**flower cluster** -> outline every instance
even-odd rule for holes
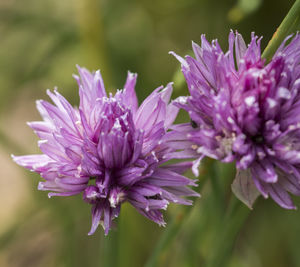
[[[165,225],[161,211],[166,208],[170,202],[189,205],[193,202],[184,198],[190,196],[200,196],[188,186],[196,186],[194,181],[182,175],[189,167],[198,176],[198,166],[202,158],[206,156],[225,162],[236,162],[237,174],[232,186],[233,192],[246,204],[251,208],[256,198],[260,195],[273,198],[282,208],[295,209],[289,193],[300,196],[300,35],[287,37],[268,64],[262,57],[259,38],[253,34],[248,47],[239,33],[229,32],[229,49],[225,54],[215,39],[210,44],[202,34],[201,46],[193,43],[195,58],[186,55],[185,59],[171,52],[180,62],[191,95],[177,98],[173,103],[169,103],[172,91],[172,84],[158,88],[138,106],[135,88],[137,74],[128,73],[124,88],[113,94],[107,95],[100,72],[91,73],[85,69],[78,67],[79,76],[75,76],[79,87],[80,103],[79,108],[72,107],[67,100],[56,91],[48,93],[55,105],[42,100],[37,102],[37,107],[44,121],[28,123],[40,139],[38,143],[43,155],[12,156],[16,163],[40,174],[46,180],[39,183],[39,190],[51,191],[48,196],[69,196],[82,193],[84,201],[92,205],[92,226],[89,234],[93,234],[100,223],[107,235],[112,225],[112,220],[119,215],[121,204],[126,201],[135,207],[141,214],[160,225]],[[180,108],[189,112],[191,123],[172,125]],[[170,159],[184,159],[178,163],[170,163]]]
[[[39,173],[45,180],[39,183],[38,189],[50,191],[49,196],[68,196],[82,193],[84,201],[92,205],[92,226],[89,234],[93,234],[100,223],[107,235],[112,224],[112,220],[119,215],[121,204],[126,200],[146,217],[161,225],[165,224],[161,211],[171,202],[188,205],[192,202],[181,197],[186,196],[199,196],[187,186],[195,186],[194,181],[182,176],[183,172],[191,166],[190,162],[186,162],[167,164],[168,160],[175,157],[182,158],[183,154],[177,140],[176,136],[168,131],[177,115],[178,108],[169,103],[173,85],[168,84],[166,88],[161,87],[156,89],[139,107],[135,91],[136,74],[129,73],[123,89],[117,91],[115,95],[106,93],[100,72],[91,73],[85,69],[78,67],[80,76],[75,76],[79,86],[80,104],[78,109],[71,106],[67,100],[56,91],[52,92],[47,92],[55,105],[45,101],[37,101],[37,107],[44,121],[30,122],[29,126],[33,129],[40,139],[38,143],[43,154],[38,155],[12,156],[16,163],[32,171]]]
[[[193,49],[196,59],[188,56],[184,59],[173,53],[181,63],[183,72],[190,92],[190,96],[177,98],[176,105],[189,113],[192,123],[177,126],[177,131],[186,135],[188,139],[194,143],[195,153],[202,157],[204,155],[225,162],[235,161],[238,172],[232,187],[237,196],[248,205],[251,206],[256,198],[260,194],[266,198],[270,196],[283,208],[291,209],[295,208],[288,192],[300,196],[300,49],[300,38],[298,34],[291,40],[291,36],[284,41],[268,64],[261,56],[260,40],[253,33],[250,44],[246,46],[242,36],[237,33],[229,32],[229,51],[224,53],[215,39],[210,45],[203,34],[201,40],[201,47],[193,42]]]

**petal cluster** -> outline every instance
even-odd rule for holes
[[[266,64],[265,60],[261,56],[260,39],[253,34],[249,45],[247,47],[240,33],[229,32],[229,49],[225,54],[216,40],[209,43],[203,34],[201,40],[201,46],[193,43],[195,58],[188,56],[184,59],[173,53],[182,64],[182,68],[190,93],[189,97],[181,97],[176,100],[176,105],[189,113],[192,123],[185,124],[178,126],[178,131],[186,135],[188,139],[194,143],[195,153],[199,156],[208,156],[226,162],[235,161],[238,170],[238,180],[242,186],[235,186],[235,191],[240,188],[240,194],[251,196],[256,195],[252,192],[246,192],[249,188],[257,190],[266,198],[270,196],[283,208],[291,209],[295,208],[289,194],[300,195],[300,60],[300,38],[298,34],[292,39],[290,35],[281,45],[270,62]]]
[[[192,165],[189,161],[169,164],[166,162],[182,150],[176,136],[169,131],[178,111],[177,107],[169,103],[173,85],[168,84],[166,88],[161,87],[156,89],[139,107],[135,91],[136,74],[128,73],[127,79],[123,89],[118,91],[114,94],[107,95],[100,72],[91,73],[86,69],[78,67],[79,76],[74,75],[79,87],[80,103],[79,108],[72,107],[67,100],[56,91],[47,93],[53,101],[54,105],[42,100],[37,102],[37,107],[44,121],[30,122],[29,126],[33,129],[40,139],[38,143],[43,154],[38,155],[12,156],[16,163],[32,171],[39,173],[45,181],[39,183],[39,189],[50,191],[49,196],[68,196],[82,193],[84,201],[90,204],[92,208],[92,226],[89,234],[93,234],[100,223],[107,235],[112,225],[112,220],[119,215],[121,204],[126,201],[133,205],[141,214],[160,225],[165,225],[161,211],[166,208],[170,202],[188,205],[192,202],[181,197],[186,196],[199,196],[187,186],[195,186],[195,182],[185,177],[181,174]]]

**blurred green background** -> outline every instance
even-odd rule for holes
[[[76,72],[75,63],[90,69],[101,69],[107,89],[122,88],[128,70],[138,73],[137,93],[141,102],[155,87],[175,80],[175,91],[173,97],[188,94],[179,72],[179,63],[167,52],[172,50],[181,55],[191,52],[191,39],[200,43],[200,34],[205,33],[209,40],[218,38],[223,48],[227,50],[227,37],[230,29],[237,29],[249,42],[251,31],[264,36],[261,46],[265,46],[293,3],[291,0],[151,0],[0,0],[0,165],[1,169],[0,190],[0,267],[55,266],[104,266],[139,267],[144,265],[160,237],[169,228],[161,228],[144,218],[128,205],[123,205],[116,229],[111,231],[109,237],[105,237],[101,228],[91,237],[87,236],[91,222],[90,207],[81,200],[81,196],[48,199],[46,193],[37,191],[38,176],[24,170],[13,163],[10,157],[11,153],[18,155],[38,152],[36,144],[37,139],[25,122],[40,119],[35,107],[35,100],[40,98],[47,99],[45,90],[57,86],[62,94],[75,106],[78,102],[78,89],[71,74]],[[231,165],[214,164],[214,171],[219,183],[220,195],[214,195],[209,179],[201,190],[202,198],[195,201],[195,206],[184,208],[171,205],[165,216],[167,223],[183,214],[183,222],[176,236],[160,254],[158,266],[169,267],[204,266],[206,260],[228,241],[222,233],[223,211],[232,198],[230,187],[234,174]],[[232,256],[228,264],[232,267],[280,267],[300,266],[300,211],[285,211],[271,201],[259,199],[239,233],[234,235],[234,245],[230,250]],[[200,182],[212,174],[203,169]],[[178,120],[188,119],[182,113]],[[300,206],[300,200],[295,198],[296,205]],[[231,231],[236,231],[233,223]]]

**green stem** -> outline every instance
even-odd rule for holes
[[[262,57],[266,59],[268,63],[271,59],[272,57],[282,42],[286,37],[287,35],[295,32],[299,29],[300,17],[300,0],[296,0],[296,1],[282,22],[274,34],[272,38],[269,42],[262,55]]]
[[[217,169],[218,167],[218,162],[215,160],[211,160],[210,158],[210,164],[209,171],[208,175],[211,183],[213,196],[216,203],[215,207],[217,207],[218,211],[218,215],[221,216],[224,210],[224,202],[225,204],[224,197],[224,193],[222,189],[222,185],[220,180],[220,176]]]
[[[146,267],[152,267],[157,266],[159,259],[160,256],[171,243],[176,236],[179,231],[180,231],[183,220],[186,217],[187,213],[187,209],[186,208],[181,210],[171,222],[166,229],[164,233],[163,233],[155,247],[151,256],[147,262],[145,266]]]
[[[155,247],[151,255],[145,265],[145,267],[154,267],[158,265],[159,259],[159,258],[172,242],[180,231],[182,227],[184,220],[189,214],[192,210],[191,208],[182,208],[178,214],[175,217],[168,225],[166,229],[162,234]],[[208,175],[205,175],[202,180],[201,180],[197,189],[199,189],[196,191],[200,192],[205,183],[206,183]]]
[[[103,240],[102,239],[101,258],[101,266],[105,266],[116,267],[118,266],[118,258],[119,238],[119,234],[117,230],[111,230],[108,236],[105,236]]]
[[[212,251],[211,257],[208,259],[206,267],[218,267],[220,266],[225,267],[230,259],[231,253],[238,234],[243,226],[250,212],[250,210],[243,203],[233,196],[233,198],[229,206],[227,215],[223,221],[223,223],[216,233],[216,236],[214,242],[214,248]]]

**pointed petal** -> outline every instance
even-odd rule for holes
[[[90,230],[88,234],[89,235],[95,234],[94,233],[98,227],[100,223],[101,218],[103,213],[103,207],[102,203],[97,203],[92,206],[92,225]]]
[[[123,97],[123,102],[127,108],[128,107],[131,110],[133,114],[135,114],[138,108],[138,102],[135,90],[136,81],[137,77],[137,74],[135,73],[128,72],[127,78],[126,82],[124,86]]]

